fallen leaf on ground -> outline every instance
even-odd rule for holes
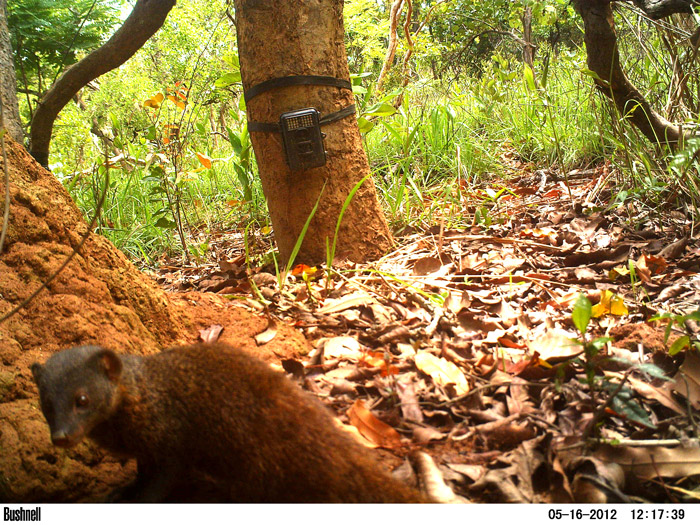
[[[356,361],[363,357],[359,342],[355,338],[347,336],[337,336],[319,342],[319,346],[323,345],[323,354],[325,358],[333,359],[342,358],[352,361]]]
[[[591,312],[592,316],[597,318],[609,314],[617,316],[627,315],[629,313],[627,308],[624,303],[623,299],[619,295],[615,294],[609,290],[602,290],[600,303],[593,306]]]
[[[575,337],[567,332],[560,330],[549,330],[541,337],[528,344],[530,352],[539,354],[540,359],[553,364],[568,360],[582,353],[583,351],[583,346],[575,341]]]
[[[368,293],[358,292],[336,299],[326,301],[323,307],[318,309],[317,314],[326,315],[339,312],[351,308],[367,305],[375,301]]]
[[[607,462],[618,464],[625,472],[643,479],[651,479],[659,476],[671,478],[677,478],[687,476],[692,476],[700,474],[700,448],[695,447],[691,448],[677,447],[672,448],[660,447],[636,447],[604,445],[594,452],[593,456]]]
[[[670,389],[677,392],[688,399],[692,405],[696,410],[700,410],[700,359],[694,351],[686,351],[684,361],[677,373],[673,378],[673,383],[669,385]]]
[[[205,343],[214,343],[219,339],[220,335],[224,329],[224,327],[220,325],[212,325],[205,329],[200,330],[199,333],[200,339]]]
[[[463,395],[469,391],[469,385],[463,373],[455,364],[448,361],[443,358],[439,358],[428,352],[423,351],[416,354],[415,359],[415,363],[418,369],[432,377],[435,382],[441,386],[454,385],[456,395]]]
[[[349,408],[347,413],[351,422],[365,438],[378,446],[390,448],[401,446],[401,441],[400,436],[397,431],[374,416],[366,406],[363,400],[359,399]]]

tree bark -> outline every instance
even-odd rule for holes
[[[646,138],[652,142],[674,146],[686,136],[680,127],[668,121],[651,108],[650,104],[628,79],[621,68],[612,10],[609,0],[574,0],[574,7],[584,21],[584,38],[586,46],[588,68],[599,76],[594,80],[599,89],[614,102],[619,112],[643,133]]]
[[[298,260],[310,263],[326,260],[326,242],[332,243],[343,204],[353,187],[370,172],[356,120],[352,115],[324,126],[327,164],[323,167],[293,172],[287,167],[281,134],[272,132],[252,132],[251,137],[277,243],[283,260],[287,261],[325,184],[318,209],[305,236]],[[247,90],[264,81],[292,75],[318,75],[350,80],[344,43],[343,0],[308,0],[304,2],[289,0],[235,0],[237,34],[243,86]],[[392,241],[372,180],[368,178],[355,195],[344,215],[340,228],[336,254],[360,262],[381,256],[391,247]],[[249,101],[247,107],[249,122],[277,123],[282,112],[314,106],[323,116],[355,103],[351,90],[334,87],[313,85],[276,88],[260,94]]]
[[[6,0],[0,0],[0,102],[3,108],[3,125],[15,141],[22,143],[24,139],[24,132],[21,125],[16,89],[16,80],[9,32],[7,24],[6,9]]]
[[[177,0],[138,0],[131,13],[124,23],[106,43],[66,70],[49,90],[39,104],[32,120],[31,127],[30,153],[43,167],[48,165],[50,141],[54,122],[58,114],[80,89],[99,76],[121,65],[138,51],[145,43],[163,24],[169,12],[175,4]]]
[[[521,20],[523,28],[523,38],[524,42],[523,49],[523,62],[528,65],[534,74],[534,65],[535,47],[532,41],[532,7],[525,7]]]

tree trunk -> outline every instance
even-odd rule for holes
[[[525,7],[521,20],[523,28],[523,62],[528,65],[534,74],[534,65],[535,47],[532,41],[532,7]]]
[[[58,114],[80,89],[96,78],[122,64],[137,52],[152,35],[159,30],[177,0],[138,0],[131,13],[124,23],[106,43],[66,70],[45,95],[38,105],[31,124],[30,154],[43,166],[48,166],[50,140],[54,122]]]
[[[24,139],[24,133],[21,124],[16,93],[16,82],[12,51],[11,46],[6,14],[6,0],[0,0],[0,100],[3,110],[3,125],[8,131],[14,140],[21,143]]]
[[[325,184],[319,206],[307,232],[299,256],[299,261],[316,262],[326,259],[326,242],[332,243],[337,222],[344,202],[354,186],[370,172],[355,116],[350,116],[324,126],[327,165],[304,171],[291,171],[287,165],[281,135],[274,132],[251,132],[251,138],[278,246],[283,260],[287,261]],[[292,75],[318,75],[350,80],[344,43],[343,0],[308,0],[302,3],[290,0],[235,0],[238,44],[243,85],[246,90],[264,81]],[[347,257],[357,262],[366,261],[384,254],[391,247],[392,239],[376,195],[373,179],[368,178],[354,197],[344,215],[340,229],[336,255]],[[277,123],[281,113],[313,106],[323,115],[338,111],[355,102],[351,90],[328,86],[283,86],[260,94],[249,101],[247,106],[249,122]]]
[[[652,142],[674,146],[685,136],[681,128],[668,121],[651,108],[650,104],[627,78],[621,67],[612,9],[609,0],[574,0],[574,7],[584,21],[584,38],[586,46],[588,67],[599,76],[594,81],[604,94],[612,99],[622,116],[631,122]]]

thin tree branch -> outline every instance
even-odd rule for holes
[[[80,89],[99,76],[121,65],[138,51],[152,35],[159,30],[177,0],[138,0],[131,13],[124,23],[106,43],[66,70],[48,91],[38,106],[32,119],[30,153],[41,165],[48,166],[49,149],[53,125],[57,115]]]

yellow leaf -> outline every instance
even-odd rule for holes
[[[198,153],[194,153],[200,162],[205,168],[210,169],[212,166],[212,159],[207,156],[203,154]]]
[[[622,298],[622,297],[615,295],[611,300],[611,304],[610,313],[617,316],[628,315],[629,312]]]
[[[622,298],[616,294],[614,294],[609,290],[602,290],[600,303],[593,306],[591,312],[593,317],[602,317],[603,315],[610,314],[618,316],[629,314]]]
[[[629,267],[620,265],[619,265],[610,270],[608,273],[608,278],[613,281],[619,277],[624,277],[628,276],[630,272]]]
[[[297,264],[292,270],[291,274],[295,276],[303,274],[312,275],[317,271],[317,267],[310,267],[306,265],[302,264]]]
[[[143,103],[144,107],[149,107],[154,108],[156,109],[160,107],[160,103],[163,101],[164,97],[165,96],[161,93],[157,93],[157,94],[153,96],[148,99]]]
[[[179,109],[184,110],[185,108],[185,103],[174,96],[172,95],[168,95],[168,100],[169,100],[175,104]]]
[[[450,384],[454,385],[456,395],[461,395],[469,392],[469,386],[465,376],[459,368],[453,363],[448,361],[443,358],[439,358],[428,352],[419,352],[415,357],[415,363],[418,369],[431,376],[439,385],[444,386]]]

